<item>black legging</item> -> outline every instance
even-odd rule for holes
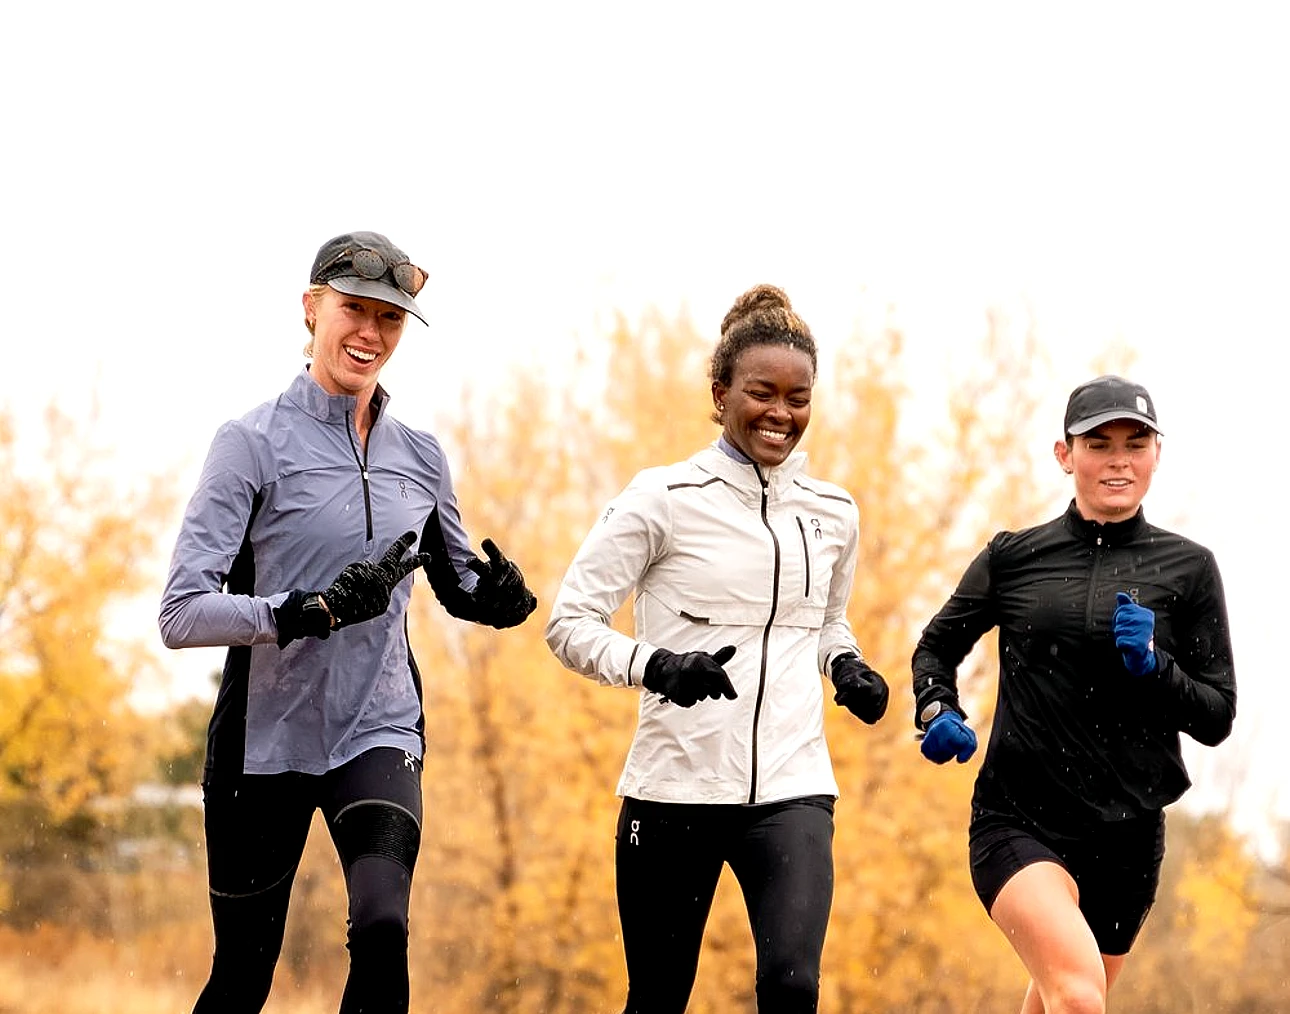
[[[281,949],[290,893],[315,809],[321,809],[344,869],[349,899],[349,974],[340,1008],[341,1014],[406,1014],[409,1004],[407,944],[410,885],[419,847],[422,812],[420,760],[398,749],[380,748],[367,751],[341,767],[320,776],[298,774],[250,775],[204,785],[206,843],[215,949],[210,978],[197,1001],[193,1014],[257,1014],[266,1002]]]
[[[624,798],[617,829],[617,892],[629,981],[625,1014],[683,1014],[695,979],[703,932],[723,864],[730,864],[745,898],[756,947],[756,991],[759,1014],[810,1014],[817,1011],[821,957],[833,894],[833,798],[814,796],[755,806],[661,803]]]

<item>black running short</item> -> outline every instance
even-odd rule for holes
[[[1164,852],[1164,814],[1093,825],[1081,835],[1071,837],[1046,834],[1017,817],[976,809],[969,829],[969,850],[972,881],[979,897],[988,913],[1001,889],[1014,874],[1034,862],[1051,861],[1063,867],[1075,881],[1079,892],[1079,906],[1103,954],[1113,956],[1128,953],[1154,901]]]

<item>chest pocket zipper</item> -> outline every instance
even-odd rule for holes
[[[808,539],[804,523],[801,517],[797,515],[796,519],[802,544],[804,568],[804,590],[803,597],[809,599],[811,588],[811,559]]]

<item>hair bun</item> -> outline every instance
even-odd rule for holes
[[[751,288],[738,297],[723,319],[720,333],[725,334],[733,325],[759,311],[779,309],[792,313],[791,303],[786,293],[776,286],[769,284],[760,284]]]

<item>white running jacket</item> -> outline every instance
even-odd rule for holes
[[[647,658],[657,649],[713,652],[729,643],[738,649],[725,667],[739,698],[701,701],[686,710],[647,691],[642,694],[637,728],[617,790],[619,795],[664,802],[737,804],[770,802],[812,794],[838,795],[823,731],[823,673],[838,654],[860,654],[846,616],[858,546],[858,510],[845,489],[803,475],[806,455],[798,451],[778,468],[739,463],[713,444],[681,463],[643,470],[606,509],[569,566],[545,630],[548,646],[566,667],[606,685],[640,688]],[[634,638],[612,628],[610,619],[634,590]]]

